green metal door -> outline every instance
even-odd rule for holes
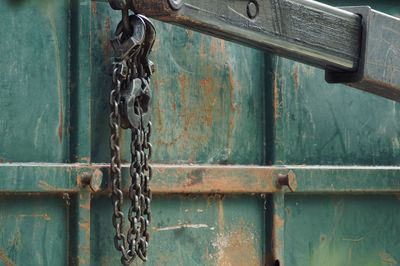
[[[153,139],[155,172],[152,184],[154,193],[149,265],[285,265],[289,266],[400,265],[400,207],[399,203],[400,181],[400,109],[397,103],[339,85],[329,85],[324,82],[324,73],[318,69],[171,25],[156,22],[158,37],[152,56],[157,69],[152,82],[154,90],[153,113],[154,135]],[[120,257],[114,248],[108,182],[109,139],[108,118],[108,99],[111,82],[106,70],[112,55],[109,40],[119,18],[119,13],[111,9],[106,1],[74,0],[8,0],[0,3],[1,54],[0,107],[0,265],[117,265]],[[333,5],[370,5],[375,9],[396,15],[400,14],[400,6],[395,0],[371,1],[329,1]],[[123,134],[123,159],[129,161],[129,138]],[[287,177],[293,192],[278,183],[281,177]],[[92,178],[92,186],[85,184],[85,178]],[[100,190],[94,186],[101,180]]]

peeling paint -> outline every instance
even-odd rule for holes
[[[253,266],[260,265],[260,262],[256,252],[258,243],[255,240],[254,232],[243,221],[239,221],[238,227],[224,233],[219,233],[213,244],[218,250],[217,256],[217,265],[224,266],[239,266],[246,265]]]

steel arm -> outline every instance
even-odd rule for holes
[[[134,5],[137,12],[162,21],[169,22],[190,28],[210,35],[244,44],[325,69],[328,82],[340,82],[393,100],[400,101],[400,20],[364,7],[348,11],[309,0],[173,0],[135,0]]]

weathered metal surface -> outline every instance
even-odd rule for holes
[[[69,26],[71,30],[70,38],[70,88],[70,110],[69,114],[70,126],[69,130],[71,135],[70,144],[70,162],[90,163],[92,159],[91,149],[93,144],[91,133],[93,126],[93,114],[96,103],[92,87],[99,86],[96,81],[101,72],[101,65],[92,58],[92,52],[93,40],[97,33],[92,27],[92,23],[94,14],[91,7],[95,6],[95,2],[75,0],[70,0],[70,22]],[[103,82],[102,86],[106,85]]]
[[[363,92],[351,91],[341,85],[325,85],[323,78],[324,74],[320,70],[284,59],[272,58],[270,66],[273,89],[270,96],[272,104],[270,118],[275,127],[269,131],[271,142],[269,148],[274,151],[270,159],[274,164],[337,165],[399,165],[399,111],[398,104]],[[362,186],[365,182],[371,184],[385,177],[377,173],[373,174],[360,169],[360,166],[347,166],[348,170],[353,169],[353,175],[346,171],[335,172],[335,167],[331,166],[327,172],[320,166],[313,167],[316,171],[306,173],[294,166],[291,170],[295,173],[298,186],[296,191],[301,193],[286,193],[284,200],[284,239],[284,265],[326,265],[330,266],[349,265],[399,265],[399,242],[391,236],[396,235],[400,219],[398,215],[398,198],[396,193],[381,195],[361,195],[368,191]],[[398,16],[400,12],[398,3],[391,1],[385,1],[378,3],[374,1],[331,1],[328,3],[338,5],[370,5],[374,8]],[[399,184],[395,173],[393,182],[388,187],[388,192]],[[334,192],[339,185],[341,188],[338,193]],[[354,190],[349,187],[359,187]]]
[[[326,77],[326,81],[334,83],[346,83],[351,86],[356,88],[392,99],[400,102],[400,19],[374,10],[367,6],[359,7],[346,7],[345,10],[362,16],[362,30],[361,53],[359,68],[355,73],[340,73],[328,71]]]
[[[157,39],[152,54],[152,61],[157,62],[157,69],[152,81],[154,91],[153,100],[153,145],[156,149],[153,154],[153,161],[160,163],[178,162],[177,163],[263,164],[265,159],[264,139],[265,135],[265,103],[264,56],[262,52],[225,41],[213,38],[188,30],[163,23],[155,23],[158,32]],[[100,66],[106,65],[112,53],[108,41],[112,33],[110,29],[116,26],[118,18],[108,4],[103,2],[92,2],[92,23],[80,26],[84,29],[92,28],[93,35],[90,44],[90,57],[94,65],[90,87],[92,95],[92,161],[102,163],[109,160],[109,142],[108,122],[103,119],[108,116],[108,110],[103,104],[108,101],[109,87],[110,77],[105,71],[101,71]],[[129,146],[130,136],[123,133],[122,138],[124,142],[122,146],[123,160],[129,161]],[[82,9],[91,7],[81,4]]]
[[[275,124],[275,128],[270,131],[271,140],[269,150],[274,150],[270,160],[277,164],[338,165],[398,165],[400,161],[400,134],[400,113],[399,104],[361,91],[350,91],[342,85],[325,85],[323,78],[323,72],[315,68],[284,59],[276,58],[272,61],[273,81],[273,88],[271,120]]]
[[[315,266],[325,265],[330,266],[370,265],[400,265],[400,242],[397,236],[400,234],[399,224],[400,218],[399,196],[393,195],[357,196],[351,195],[345,196],[341,195],[333,196],[323,195],[293,196],[286,194],[285,201],[285,265],[296,266],[310,265]]]
[[[135,9],[139,12],[163,21],[171,22],[222,38],[254,46],[290,58],[298,60],[327,69],[334,69],[344,71],[354,71],[357,67],[359,58],[361,26],[360,19],[357,15],[313,1],[293,0],[253,1],[253,15],[249,14],[248,1],[214,0],[203,1],[191,0],[183,0],[179,9],[172,8],[168,0],[140,0],[135,2]]]
[[[285,265],[284,263],[285,245],[284,247],[285,235],[285,197],[283,193],[276,193],[266,197],[265,207],[269,214],[268,220],[267,218],[266,223],[266,232],[267,236],[266,241],[266,256],[265,254],[266,265],[276,266],[280,266]]]
[[[68,265],[72,265],[87,266],[91,265],[91,236],[92,238],[91,229],[91,208],[92,204],[91,200],[92,196],[89,188],[85,188],[75,195],[63,194],[70,199],[69,201],[71,210],[69,234],[70,234],[69,247],[69,261]]]
[[[264,222],[264,200],[258,196],[207,196],[201,195],[193,197],[180,197],[168,195],[168,196],[156,196],[153,201],[153,218],[150,233],[152,237],[150,243],[149,260],[145,265],[252,265],[264,265],[264,239],[265,235]],[[111,211],[104,211],[105,206],[110,206],[108,197],[93,198],[92,205],[92,234],[95,240],[92,244],[92,265],[112,265],[118,262],[119,258],[113,249],[113,235],[109,227]]]
[[[29,266],[44,265],[65,265],[68,260],[68,207],[63,199],[61,195],[53,196],[48,195],[40,197],[25,195],[10,195],[4,194],[0,196],[0,221],[1,227],[0,232],[0,265],[9,266],[25,265]]]
[[[272,64],[270,55],[169,25],[157,23],[160,40],[156,43],[154,61],[158,62],[155,82],[155,159],[158,163],[153,181],[155,186],[154,215],[149,265],[263,265],[279,259],[280,265],[347,265],[369,265],[363,258],[370,258],[372,265],[398,265],[398,244],[393,236],[398,228],[397,196],[399,189],[399,167],[274,166],[270,167],[248,166],[242,164],[328,164],[398,165],[399,121],[397,104],[360,92],[346,90],[340,86],[324,87],[320,70],[280,59]],[[91,1],[26,1],[1,2],[0,28],[9,27],[15,32],[21,29],[24,35],[14,35],[20,42],[5,42],[1,49],[7,66],[0,82],[4,90],[0,101],[2,105],[0,159],[14,164],[1,163],[0,168],[0,264],[11,265],[110,265],[118,263],[119,259],[112,248],[111,206],[106,190],[108,151],[107,106],[110,78],[102,66],[107,65],[111,54],[108,40],[118,18],[105,2]],[[89,186],[82,187],[85,173],[104,173],[102,190],[91,195]],[[54,47],[60,48],[64,106],[57,103],[57,66],[54,62]],[[286,187],[278,186],[277,177],[293,172],[297,186],[293,193]],[[16,76],[10,69],[25,70],[30,87],[25,89],[26,81],[17,80],[13,89],[7,87]],[[60,105],[65,109],[63,144],[58,143]],[[46,74],[38,74],[31,61],[37,61],[46,70]],[[400,13],[397,3],[386,1],[392,13]],[[21,53],[20,64],[14,67],[15,54],[12,46]],[[52,27],[44,27],[55,16],[55,36]],[[23,111],[17,97],[16,92],[21,92]],[[123,153],[126,161],[129,157],[127,145]],[[38,103],[49,102],[48,111]],[[336,5],[351,3],[337,0]],[[33,164],[20,164],[28,161],[39,161]],[[39,122],[40,111],[44,112],[43,119]],[[264,199],[258,195],[271,192]],[[208,163],[204,165],[192,165],[187,163]]]
[[[0,161],[14,161],[27,162],[32,161],[55,162],[64,162],[68,160],[69,149],[68,112],[69,108],[68,91],[68,39],[64,39],[68,36],[68,1],[3,1],[0,5],[0,31],[4,34],[1,41],[0,50],[1,57],[0,100],[1,111],[0,116]]]

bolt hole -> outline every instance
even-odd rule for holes
[[[274,266],[280,266],[280,261],[279,260],[275,260]]]

